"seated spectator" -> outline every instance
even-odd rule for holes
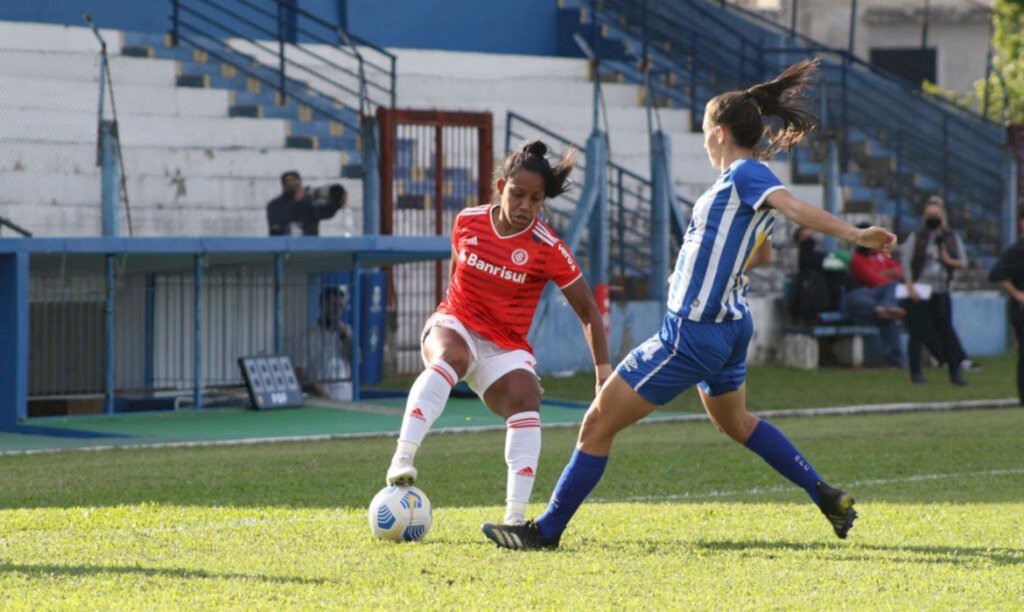
[[[346,302],[346,292],[344,286],[326,286],[321,290],[320,300],[321,316],[304,334],[293,360],[296,373],[305,390],[316,396],[329,399],[346,401],[352,399],[351,366],[348,358],[351,349],[352,329],[342,320]]]
[[[331,218],[347,204],[347,195],[343,186],[335,184],[326,189],[315,189],[316,195],[308,190],[303,185],[301,177],[297,171],[287,171],[281,175],[282,193],[268,203],[266,209],[270,235],[311,236],[319,235],[319,224],[321,220]]]
[[[851,319],[872,322],[878,325],[886,363],[895,367],[903,367],[904,359],[896,321],[906,316],[906,311],[898,306],[896,291],[902,278],[902,271],[900,263],[873,249],[857,247],[851,259],[850,269],[853,276],[861,285],[844,293],[843,310]],[[869,224],[858,224],[858,227],[867,227]]]
[[[798,226],[793,235],[793,240],[798,249],[798,270],[789,294],[787,305],[788,311],[794,320],[800,322],[815,322],[821,312],[829,310],[832,302],[830,288],[821,266],[826,256],[817,246],[813,230]]]

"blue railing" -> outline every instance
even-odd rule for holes
[[[822,59],[820,92],[829,108],[830,121],[826,128],[839,138],[844,168],[851,171],[855,163],[863,174],[868,170],[899,202],[895,217],[915,217],[912,205],[937,192],[946,196],[952,219],[981,253],[992,254],[1000,247],[999,226],[1004,187],[1002,146],[1005,137],[1002,128],[961,109],[916,91],[906,82],[886,74],[844,51],[831,48],[804,37],[790,37],[787,30],[773,32],[704,0],[598,0],[592,15],[606,36],[617,38],[640,63],[645,53],[652,71],[651,94],[693,111],[693,128],[698,130],[704,105],[712,96],[770,78],[800,59],[816,56]],[[604,61],[605,65],[639,84],[643,82],[639,67]]]
[[[648,277],[650,270],[651,181],[615,163],[608,163],[609,221],[613,228],[610,243],[610,276],[619,279]],[[561,153],[572,147],[579,152],[577,170],[582,174],[586,169],[585,147],[530,120],[513,112],[509,112],[506,121],[506,150],[512,150],[516,141],[541,139],[554,151]],[[572,190],[547,206],[546,221],[560,234],[565,232],[572,214],[572,208],[577,202],[578,190]],[[693,204],[688,199],[676,196],[673,204],[688,217]],[[587,269],[588,256],[587,241],[585,236],[577,253],[583,269]],[[684,229],[673,222],[672,233],[674,241],[673,250],[678,249]]]
[[[171,43],[185,42],[234,67],[240,72],[276,90],[279,105],[293,98],[310,107],[316,116],[340,122],[354,129],[359,129],[358,121],[349,113],[341,112],[343,106],[370,115],[377,106],[394,107],[396,94],[396,57],[386,50],[360,38],[286,0],[172,0]],[[260,54],[265,65],[256,64],[253,56],[229,47],[229,40],[234,43],[244,42],[253,51]]]

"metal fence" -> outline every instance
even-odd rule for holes
[[[387,235],[449,235],[456,216],[464,208],[489,202],[492,176],[492,118],[490,113],[460,113],[454,112],[378,109],[378,118],[381,140],[381,233]],[[420,351],[420,333],[424,323],[443,297],[448,281],[449,267],[446,261],[400,264],[390,269],[389,310],[392,314],[393,342],[389,351],[389,366],[401,373],[415,373],[421,369]]]
[[[608,224],[611,228],[609,259],[609,277],[619,299],[646,299],[650,285],[651,245],[651,203],[652,189],[650,180],[615,163],[607,163],[609,210]],[[587,161],[584,147],[551,130],[515,113],[509,113],[506,122],[505,147],[510,150],[519,141],[540,139],[546,142],[556,154],[561,155],[570,147],[575,148],[580,154],[572,176],[578,184],[585,174]],[[560,234],[566,233],[580,190],[573,190],[546,204],[545,220]],[[669,216],[673,220],[689,216],[693,203],[679,196],[674,196],[672,204],[680,214]],[[580,246],[575,254],[583,270],[590,269],[588,236],[586,232]],[[670,250],[674,253],[678,248],[685,228],[672,221]]]
[[[311,384],[351,381],[350,359],[322,359],[329,352],[330,330],[323,327],[323,288],[344,286],[349,296],[348,279],[332,274],[286,271],[276,279],[273,258],[260,265],[200,265],[195,270],[154,272],[150,261],[136,265],[130,257],[117,259],[112,296],[114,326],[110,337],[106,334],[107,284],[102,264],[82,267],[69,255],[68,266],[47,267],[31,273],[29,297],[29,395],[31,399],[103,395],[106,390],[107,343],[113,338],[112,368],[114,393],[121,405],[146,398],[177,398],[178,404],[190,404],[198,387],[206,401],[244,398],[243,381],[238,364],[239,357],[276,354],[286,354]],[[350,346],[351,332],[347,331],[342,346]],[[346,303],[347,314],[341,315],[351,320],[351,306]]]

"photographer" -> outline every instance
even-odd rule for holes
[[[953,385],[962,386],[967,384],[962,375],[962,365],[967,359],[953,326],[950,290],[954,270],[967,266],[967,257],[962,241],[948,226],[943,200],[933,195],[925,204],[922,214],[922,227],[909,235],[902,248],[902,268],[906,272],[907,306],[907,322],[909,330],[908,357],[912,382],[919,384],[926,383],[921,368],[921,347],[923,343],[935,357],[946,364]]]
[[[331,218],[347,204],[347,193],[343,186],[338,184],[308,190],[303,186],[301,177],[297,171],[287,171],[281,175],[282,193],[267,204],[267,216],[270,235],[313,236],[319,235],[319,224],[321,220]]]

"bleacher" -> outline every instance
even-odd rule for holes
[[[296,148],[295,135],[316,135],[331,128],[313,122],[309,131],[302,133],[299,119],[243,117],[234,112],[237,93],[226,89],[185,87],[178,84],[181,66],[176,59],[122,55],[128,35],[106,31],[134,236],[196,235],[266,235],[265,203],[280,193],[279,174],[287,169],[299,169],[308,185],[336,182],[351,159],[352,139],[325,140],[336,148]],[[100,233],[100,170],[96,165],[96,137],[99,66],[97,42],[86,28],[6,22],[0,24],[0,104],[6,118],[0,130],[0,212],[40,236],[94,236]],[[361,206],[361,181],[344,181],[352,205]],[[342,234],[342,223],[324,223],[324,234]]]
[[[603,62],[603,76],[625,82],[644,82],[638,64],[646,50],[652,67],[652,95],[661,103],[692,110],[691,128],[699,131],[699,113],[711,96],[767,79],[801,58],[822,57],[820,93],[828,128],[838,135],[842,160],[841,182],[848,212],[880,215],[903,233],[916,225],[917,205],[929,195],[943,192],[949,205],[951,223],[962,230],[972,256],[986,260],[998,252],[1000,213],[1003,195],[1002,146],[1005,136],[1001,127],[914,90],[912,85],[880,72],[855,57],[803,37],[790,37],[789,32],[730,4],[698,0],[655,0],[639,3],[622,0],[601,0],[594,15],[585,0],[560,0],[566,21],[578,23],[575,32],[586,33],[595,22],[602,37],[622,50]],[[824,147],[814,143],[794,153],[791,178],[794,184],[820,180],[823,174]],[[562,29],[563,36],[574,31]]]

